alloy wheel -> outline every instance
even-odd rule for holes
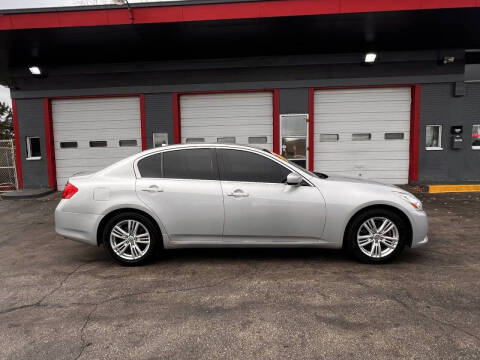
[[[151,242],[150,234],[146,227],[140,222],[136,220],[123,220],[116,224],[112,229],[110,233],[110,242],[111,248],[116,255],[125,260],[136,260],[142,258],[147,252],[150,246]]]
[[[383,258],[391,254],[396,248],[399,242],[399,230],[393,221],[385,217],[372,217],[365,221],[359,228],[357,235],[357,244],[361,251],[366,255],[372,258]]]

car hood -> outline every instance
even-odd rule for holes
[[[342,176],[330,175],[326,174],[328,175],[327,181],[331,181],[349,183],[369,184],[374,185],[378,185],[388,187],[395,187],[397,186],[386,184],[368,179],[364,179],[357,177],[352,177]]]

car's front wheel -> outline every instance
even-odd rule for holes
[[[102,240],[105,247],[110,256],[116,261],[124,265],[138,265],[143,264],[152,258],[156,251],[157,246],[159,242],[157,229],[149,218],[141,214],[135,213],[122,213],[111,218],[106,224],[104,228]]]
[[[408,237],[408,226],[402,217],[395,212],[388,209],[370,209],[356,216],[351,223],[347,233],[346,240],[347,250],[362,262],[371,263],[384,263],[394,259],[403,251]]]

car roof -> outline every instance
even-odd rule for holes
[[[144,151],[136,155],[141,155],[141,156],[152,153],[160,152],[172,149],[185,149],[206,148],[223,148],[245,150],[253,150],[259,152],[266,152],[271,153],[270,149],[249,145],[228,144],[208,143],[192,143],[188,144],[178,144],[168,145]]]

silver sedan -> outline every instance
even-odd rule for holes
[[[140,264],[150,259],[159,251],[172,248],[211,247],[315,247],[344,249],[361,261],[371,263],[384,263],[398,256],[406,246],[414,248],[427,243],[427,217],[418,198],[400,188],[353,178],[337,177],[308,171],[272,152],[251,147],[221,144],[189,144],[168,146],[145,151],[125,159],[93,174],[71,177],[64,190],[62,198],[55,212],[55,224],[57,233],[71,239],[97,246],[102,244],[114,260],[126,265]]]

